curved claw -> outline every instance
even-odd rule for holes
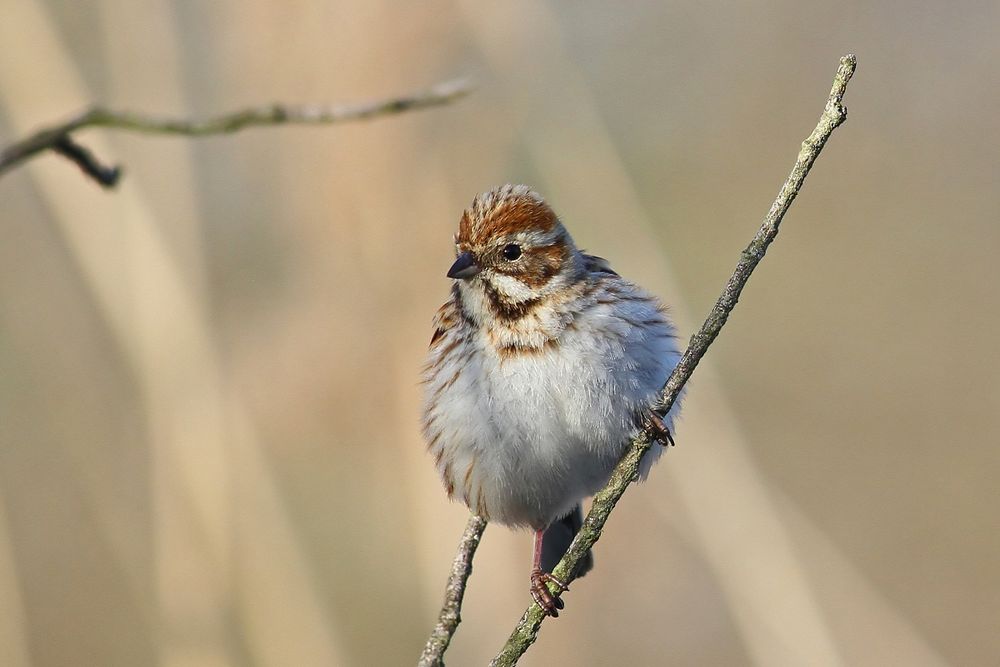
[[[653,410],[649,409],[647,416],[649,430],[652,438],[664,446],[670,445],[675,446],[675,442],[669,429],[666,425],[661,416]]]
[[[530,577],[530,592],[532,597],[546,615],[557,618],[560,610],[564,608],[564,603],[560,597],[561,593],[569,590],[567,585],[552,575],[539,569],[534,569]],[[558,590],[554,595],[548,587],[548,583],[554,584]]]

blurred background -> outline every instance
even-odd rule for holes
[[[408,92],[461,75],[476,80],[476,93],[447,107],[336,127],[259,129],[227,137],[190,140],[91,130],[79,140],[127,170],[118,191],[104,192],[63,159],[44,155],[0,182],[0,665],[412,665],[434,621],[467,510],[447,501],[420,438],[418,379],[435,309],[447,296],[452,236],[463,208],[482,190],[507,181],[530,183],[546,195],[581,244],[670,302],[685,339],[705,316],[820,114],[840,55],[855,51],[861,64],[846,96],[851,116],[830,142],[727,327],[692,381],[677,443],[645,484],[628,492],[596,549],[597,569],[574,587],[561,618],[545,624],[524,665],[996,665],[1000,659],[1000,353],[998,131],[1000,5],[994,2],[755,3],[431,2],[5,0],[0,37],[0,145],[97,101],[119,108],[198,117],[252,104],[360,101]],[[488,527],[448,664],[486,664],[528,603],[529,534]]]

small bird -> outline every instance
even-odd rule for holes
[[[633,438],[644,428],[663,444],[672,443],[671,431],[675,408],[663,419],[650,408],[680,357],[674,329],[658,299],[614,272],[607,261],[579,250],[553,210],[538,193],[523,185],[505,185],[479,195],[461,217],[455,241],[457,257],[446,275],[453,280],[450,298],[437,312],[424,374],[423,432],[449,496],[463,501],[475,514],[511,527],[528,527],[535,532],[529,591],[544,613],[557,617],[566,585],[550,574],[582,524],[581,501],[603,487]],[[663,448],[650,448],[641,464],[640,479],[644,479]],[[593,566],[590,553],[577,569],[580,576]]]

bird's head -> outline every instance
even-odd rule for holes
[[[550,206],[535,192],[525,185],[505,185],[479,195],[462,215],[455,241],[457,258],[446,275],[460,282],[460,289],[481,291],[499,305],[513,306],[538,302],[578,280],[583,273],[583,260],[573,241]]]

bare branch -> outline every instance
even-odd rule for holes
[[[468,522],[458,549],[446,587],[444,603],[439,616],[439,620],[427,642],[418,662],[418,667],[444,667],[443,656],[461,620],[460,612],[467,581],[472,571],[472,561],[487,522],[484,518],[472,514]]]
[[[108,167],[100,163],[90,150],[74,141],[69,135],[63,135],[57,139],[52,146],[52,150],[77,164],[84,173],[106,188],[111,188],[116,185],[121,175],[121,168],[117,166]]]
[[[0,152],[0,175],[48,149],[70,158],[87,174],[106,187],[114,187],[120,168],[103,166],[91,153],[70,138],[71,133],[90,127],[99,127],[151,134],[164,134],[196,137],[233,133],[248,127],[284,125],[323,125],[371,119],[450,103],[468,94],[472,88],[468,81],[456,80],[438,84],[423,91],[404,96],[361,103],[328,106],[276,104],[250,108],[201,120],[171,119],[124,111],[117,111],[98,106],[92,107],[63,123],[42,129],[22,140],[9,145]]]
[[[662,415],[666,414],[675,402],[682,388],[726,322],[751,274],[762,259],[768,246],[776,237],[781,220],[801,188],[807,174],[833,131],[846,120],[847,111],[842,102],[846,87],[856,68],[856,56],[847,55],[842,58],[825,108],[816,127],[803,143],[795,164],[754,238],[743,252],[734,272],[701,329],[693,336],[687,349],[665,385],[655,409]],[[579,561],[597,541],[611,512],[632,481],[636,479],[640,461],[651,445],[648,433],[637,439],[615,469],[608,484],[594,498],[592,506],[583,526],[553,573],[557,579],[569,583]],[[540,607],[532,602],[504,646],[491,663],[491,667],[507,667],[514,665],[535,640],[544,616]]]

